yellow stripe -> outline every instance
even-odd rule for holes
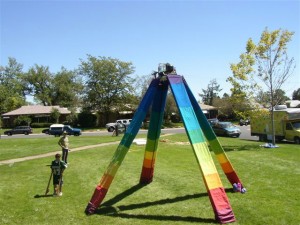
[[[223,163],[227,163],[228,161],[228,160],[225,154],[223,153],[219,153],[221,154],[217,154],[216,156],[220,164],[221,163],[222,164]]]
[[[153,158],[156,158],[156,156],[155,152],[145,151],[145,153],[144,158],[150,160]]]
[[[219,175],[217,173],[213,174],[205,175],[204,178],[206,182],[207,186],[208,189],[211,190],[217,188],[223,187],[223,186],[220,179]]]
[[[205,175],[217,173],[217,171],[214,163],[210,152],[206,143],[204,141],[203,143],[199,143],[193,144],[193,148],[197,158],[199,165],[201,168],[203,174]]]
[[[111,163],[108,168],[106,172],[108,174],[112,176],[116,176],[115,175],[119,167],[119,164],[115,163]]]

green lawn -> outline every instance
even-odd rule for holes
[[[10,138],[4,139],[0,139],[1,148],[0,153],[0,161],[10,159],[42,154],[50,152],[54,152],[61,151],[61,149],[58,144],[59,137],[55,137],[50,135],[44,138],[32,138],[16,139]],[[115,137],[109,136],[81,136],[77,137],[73,136],[69,136],[70,148],[71,149],[88,145],[94,145],[104,143],[117,141],[121,140],[123,135],[119,135],[118,137],[114,136]],[[145,135],[139,135],[136,137],[145,137]]]
[[[65,173],[64,180],[63,196],[61,198],[47,197],[34,198],[36,194],[43,195],[51,172],[47,166],[54,158],[49,157],[7,165],[0,166],[1,179],[0,184],[0,224],[117,224],[140,224],[147,225],[157,224],[161,225],[178,224],[215,224],[214,216],[200,172],[190,145],[185,134],[162,137],[165,141],[159,143],[159,147],[153,182],[143,188],[138,185],[143,159],[144,147],[133,145],[129,151],[112,184],[102,206],[95,215],[87,216],[83,212],[93,193],[95,187],[101,178],[111,159],[117,146],[113,145],[75,152],[70,152],[69,159],[70,164]],[[280,148],[273,149],[259,148],[261,143],[230,138],[219,138],[229,158],[248,191],[246,194],[232,193],[230,185],[216,161],[216,166],[220,173],[221,178],[237,220],[234,224],[245,225],[269,224],[280,225],[298,225],[300,220],[299,187],[300,162],[299,146],[292,144],[278,144]],[[83,138],[71,139],[72,145],[85,145],[92,144],[93,140],[87,140]],[[17,144],[22,139],[16,139],[3,147],[2,139],[0,153],[8,148]],[[23,147],[28,149],[29,142],[22,142]],[[52,145],[56,148],[55,141]]]

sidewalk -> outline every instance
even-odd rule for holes
[[[33,156],[29,156],[20,158],[6,160],[0,161],[0,166],[3,165],[11,164],[24,161],[30,160],[47,157],[52,156],[57,153],[60,153],[60,151],[58,152],[51,152],[43,154]],[[93,148],[98,147],[100,147],[115,144],[119,144],[120,142],[121,141],[117,141],[115,142],[101,143],[101,144],[85,146],[71,149],[71,152],[79,151]]]

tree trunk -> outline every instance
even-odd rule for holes
[[[271,122],[272,126],[271,124],[272,130],[272,145],[275,146],[275,129],[274,114],[274,105],[275,107],[274,100],[274,95],[272,81],[273,83],[272,78],[272,73],[270,76],[271,83],[270,81],[271,100]]]
[[[275,147],[276,142],[275,144],[275,129],[274,114],[274,107],[272,106],[271,112],[271,116],[272,130],[272,143]]]

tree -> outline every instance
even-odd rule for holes
[[[50,114],[50,118],[52,122],[57,123],[59,122],[59,118],[61,114],[60,113],[58,109],[56,108],[52,108]]]
[[[259,88],[257,80],[258,78],[264,84],[270,94],[271,117],[272,125],[272,142],[275,146],[274,112],[273,114],[274,106],[279,102],[276,98],[276,90],[279,90],[284,83],[291,75],[294,68],[294,58],[289,59],[287,53],[287,45],[291,40],[294,33],[284,30],[279,29],[274,31],[270,31],[266,28],[263,32],[259,41],[256,45],[251,38],[248,40],[245,53],[241,54],[239,63],[235,64],[231,64],[231,69],[234,75],[228,79],[235,88],[241,88],[248,96],[252,95],[255,88]]]
[[[134,86],[136,87],[135,90],[135,95],[139,97],[140,101],[141,100],[143,96],[146,92],[150,84],[154,78],[154,76],[149,74],[150,75],[146,75],[140,76],[135,79],[135,83]]]
[[[113,109],[118,108],[122,105],[127,104],[131,102],[132,93],[134,93],[134,89],[133,85],[134,79],[129,76],[134,72],[134,68],[131,62],[123,62],[117,59],[112,58],[108,57],[96,57],[88,55],[86,61],[81,60],[81,64],[79,68],[80,73],[84,78],[85,85],[84,96],[84,102],[87,108],[98,111],[99,113],[103,113],[105,116],[105,120],[108,121],[109,115]]]
[[[215,99],[219,97],[218,94],[222,89],[220,89],[220,85],[218,85],[216,79],[212,79],[214,80],[210,80],[210,82],[207,87],[207,89],[202,89],[203,94],[199,94],[200,97],[202,97],[202,102],[205,104],[209,105],[213,105],[214,98]]]
[[[0,114],[13,110],[25,104],[25,99],[24,86],[22,82],[23,73],[22,68],[23,70],[23,65],[19,63],[13,58],[9,58],[8,61],[8,65],[4,67],[0,65]]]
[[[166,103],[164,111],[164,122],[165,124],[169,124],[173,117],[174,118],[180,121],[180,114],[177,107],[173,94],[169,91],[168,95],[167,93]]]
[[[62,67],[60,71],[54,75],[52,82],[51,89],[51,105],[59,105],[65,107],[71,108],[75,108],[77,106],[81,105],[82,101],[81,100],[83,88],[82,81],[75,71],[68,70],[63,67]]]
[[[49,66],[40,66],[36,64],[34,65],[36,66],[31,67],[26,75],[24,79],[27,84],[28,89],[27,87],[28,94],[30,94],[34,96],[34,98],[37,102],[41,102],[44,106],[48,106],[52,105],[51,102],[51,98],[53,75],[49,70]]]
[[[293,91],[292,98],[292,100],[300,100],[300,88],[296,89],[298,90]]]
[[[266,108],[270,108],[271,107],[270,103],[271,101],[270,97],[271,95],[269,91],[265,92],[261,90],[260,90],[256,96],[255,99],[257,102]],[[274,98],[278,100],[275,102],[279,105],[285,104],[286,101],[290,99],[285,95],[285,91],[284,91],[281,89],[277,89],[274,94]]]
[[[46,106],[57,105],[70,108],[74,108],[80,104],[81,100],[81,95],[83,88],[82,82],[80,78],[75,71],[70,71],[62,67],[60,71],[55,74],[51,73],[48,66],[42,66],[36,65],[30,68],[24,79],[27,85],[27,93],[34,96],[35,101],[39,102]]]
[[[93,114],[89,111],[83,111],[78,114],[78,122],[80,126],[87,127],[94,127],[96,125],[97,117],[97,116]]]

